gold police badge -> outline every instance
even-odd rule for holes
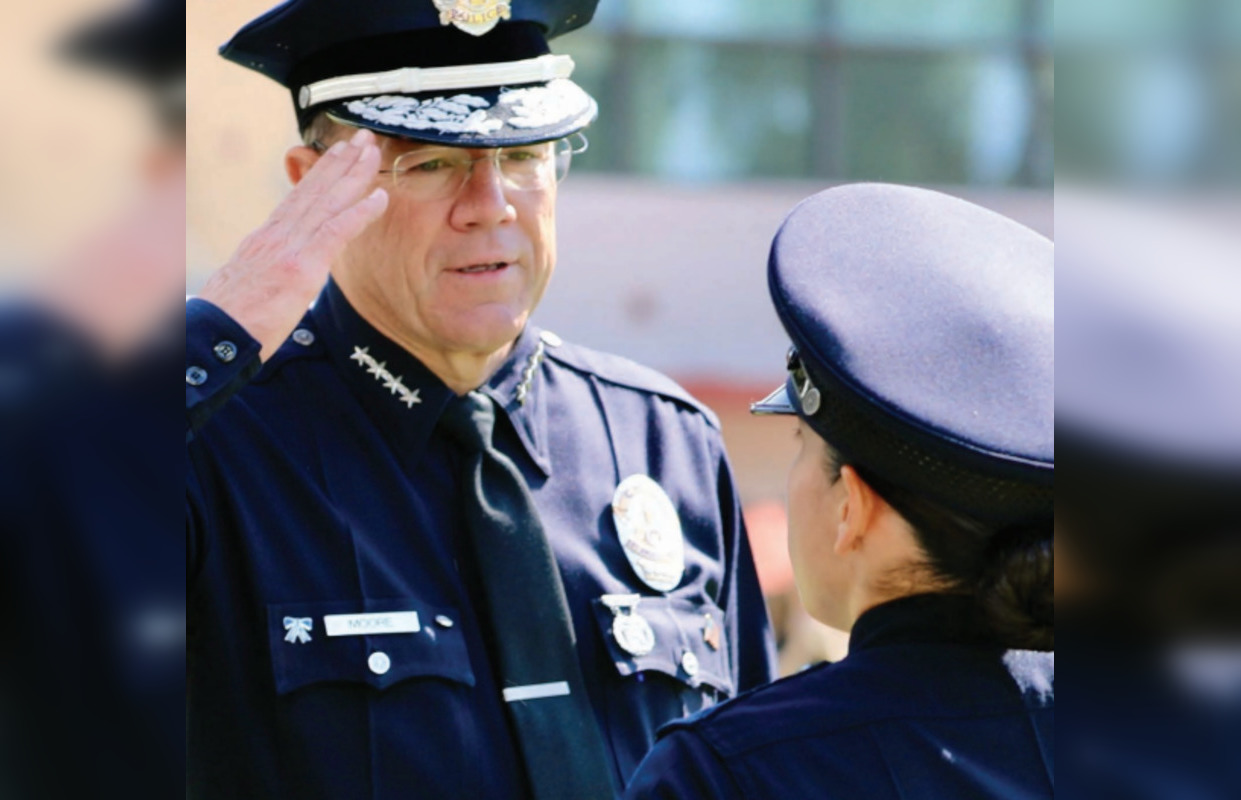
[[[676,587],[682,579],[685,565],[683,533],[678,514],[671,500],[658,483],[646,475],[635,474],[622,481],[615,491],[612,503],[613,517],[625,555],[638,576],[646,585],[660,592],[667,592]]]
[[[491,30],[501,20],[511,19],[511,3],[507,0],[432,0],[439,11],[439,20],[441,25],[453,25],[466,32],[476,36],[481,36]]]

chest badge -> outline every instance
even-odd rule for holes
[[[303,618],[285,617],[283,620],[283,626],[287,633],[284,638],[286,642],[302,644],[307,643],[312,639],[310,632],[313,626],[313,618]]]
[[[434,4],[439,11],[439,20],[441,25],[453,25],[462,30],[475,36],[480,36],[491,30],[501,20],[511,19],[511,3],[507,0],[434,0]]]
[[[622,481],[615,491],[612,502],[613,517],[625,555],[639,578],[648,586],[660,592],[670,591],[678,585],[683,577],[685,556],[682,527],[676,510],[671,500],[658,483],[646,475],[635,474]]]
[[[655,634],[648,621],[637,612],[637,607],[641,599],[639,595],[606,594],[600,599],[612,612],[614,617],[611,629],[612,635],[622,649],[634,656],[645,656],[653,650],[655,643]]]

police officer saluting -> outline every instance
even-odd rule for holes
[[[794,208],[773,241],[768,280],[775,307],[793,343],[786,384],[754,408],[755,413],[797,414],[801,449],[789,476],[789,545],[798,589],[808,611],[821,621],[851,633],[850,654],[840,662],[812,669],[670,726],[629,785],[629,798],[953,798],[1050,798],[1053,794],[1053,325],[1053,244],[1036,233],[989,211],[939,193],[898,186],[852,185],[822,192]]]
[[[591,798],[616,796],[652,743],[658,726],[770,679],[772,658],[767,624],[716,420],[672,381],[627,361],[571,345],[528,321],[555,268],[555,190],[597,107],[569,78],[573,61],[550,53],[547,41],[590,20],[595,2],[499,0],[292,0],[249,24],[222,48],[223,55],[290,88],[305,143],[286,155],[293,191],[187,305],[187,527],[190,642],[187,777],[190,796],[324,798]]]

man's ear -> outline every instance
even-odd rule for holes
[[[839,480],[844,488],[844,496],[839,509],[836,539],[834,549],[838,555],[860,548],[867,534],[873,529],[882,500],[877,494],[858,474],[850,465],[841,466]]]
[[[320,158],[320,154],[312,148],[304,145],[292,147],[286,154],[285,161],[286,174],[293,185],[297,185]]]

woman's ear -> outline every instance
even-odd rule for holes
[[[297,185],[320,158],[320,154],[313,148],[303,145],[292,147],[286,154],[285,159],[286,174],[293,185]]]
[[[838,555],[861,548],[866,537],[874,527],[881,500],[875,491],[861,478],[853,467],[845,465],[840,468],[840,480],[843,490],[843,497],[839,509],[836,541],[834,549]]]

